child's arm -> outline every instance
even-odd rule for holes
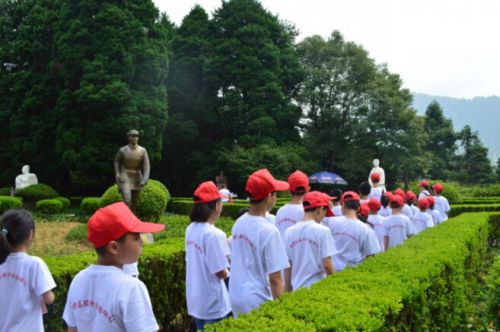
[[[229,274],[228,270],[226,269],[220,271],[214,274],[216,275],[216,276],[221,279],[225,279],[228,278]]]
[[[284,286],[282,278],[281,270],[273,273],[269,274],[269,278],[271,290],[273,298],[274,299],[275,299],[279,298],[282,294],[284,290]]]
[[[68,327],[68,332],[78,332],[76,327]]]
[[[43,294],[42,295],[43,303],[47,305],[49,305],[53,303],[55,298],[55,296],[53,292],[52,291],[48,291]]]
[[[290,267],[285,269],[284,271],[285,283],[285,290],[286,292],[290,292],[292,291],[291,280],[291,261],[290,263]]]
[[[323,264],[327,275],[331,275],[331,274],[335,273],[335,269],[333,265],[331,256],[330,256],[323,259]]]

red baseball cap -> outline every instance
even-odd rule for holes
[[[428,209],[430,207],[430,203],[427,198],[423,198],[418,201],[418,205],[419,209]]]
[[[358,212],[358,213],[366,218],[368,218],[370,211],[370,206],[369,208],[368,203],[364,203],[362,204],[361,204],[360,208]]]
[[[298,170],[294,172],[288,177],[289,190],[294,193],[299,187],[303,187],[306,193],[307,192],[309,191],[309,181],[308,176],[304,173]]]
[[[394,191],[394,195],[398,196],[398,195],[402,197],[404,200],[405,196],[405,192],[401,189],[399,188]]]
[[[97,210],[90,218],[87,225],[88,227],[88,240],[93,243],[94,247],[97,248],[103,247],[112,241],[116,240],[129,233],[154,233],[159,232],[165,229],[165,225],[161,224],[144,222],[138,219],[132,212],[124,202],[117,202]]]
[[[395,205],[401,206],[400,207],[404,205],[404,202],[403,197],[402,197],[399,195],[393,195],[393,196],[390,200],[390,204],[392,207],[393,203]]]
[[[341,202],[342,203],[349,201],[359,201],[360,199],[360,197],[356,192],[352,191],[347,191],[342,195]]]
[[[436,205],[435,204],[435,200],[433,196],[427,196],[426,198],[428,201],[430,205],[429,207],[432,206]]]
[[[330,199],[333,199],[331,197],[321,192],[317,191],[313,191],[305,194],[303,201],[303,206],[305,210],[313,209],[315,208],[324,206],[327,207],[326,217],[330,217],[335,216],[329,207],[329,203]]]
[[[381,207],[381,203],[375,198],[371,198],[368,202],[367,205],[372,212],[377,212]]]
[[[370,177],[373,182],[379,182],[381,179],[381,177],[379,173],[372,173]]]
[[[267,169],[262,169],[257,171],[250,175],[247,181],[245,190],[249,193],[252,199],[256,200],[260,200],[265,198],[271,193],[275,191],[284,191],[289,189],[289,185],[287,182],[283,181],[276,180],[272,175]]]
[[[419,185],[420,186],[429,186],[429,182],[426,180],[422,180]]]
[[[393,193],[389,191],[388,191],[383,194],[389,198],[389,200],[393,197]]]
[[[416,194],[415,194],[411,191],[407,191],[405,195],[405,200],[408,201],[415,201],[417,198]]]
[[[214,182],[212,181],[205,181],[207,182],[202,182],[197,188],[194,193],[194,197],[199,199],[198,200],[194,199],[194,204],[207,203],[214,201],[221,198],[222,197],[219,192]]]
[[[440,194],[444,188],[444,186],[440,183],[438,183],[434,185],[433,188],[435,192]]]

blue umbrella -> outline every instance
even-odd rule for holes
[[[309,177],[310,183],[331,184],[337,184],[348,185],[347,181],[338,175],[334,173],[325,171],[321,172],[319,172],[315,173],[310,176]]]

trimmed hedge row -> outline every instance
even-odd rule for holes
[[[14,208],[21,208],[23,202],[22,198],[9,196],[0,196],[0,214],[2,214],[9,209]]]
[[[473,204],[477,205],[482,204],[493,204],[500,203],[500,197],[498,197],[494,196],[494,197],[471,198],[464,198],[460,200],[460,204]]]
[[[54,199],[44,199],[36,202],[36,206],[35,207],[36,211],[40,212],[44,214],[56,214],[62,212],[63,208],[63,204],[60,200]]]
[[[162,330],[166,331],[174,328],[185,330],[190,321],[187,312],[185,297],[185,284],[184,241],[181,237],[164,241],[150,246],[145,246],[139,263],[140,279],[146,284],[149,291],[156,318]],[[63,312],[69,286],[73,277],[80,271],[89,265],[95,263],[97,256],[93,253],[84,253],[79,255],[56,257],[43,257],[56,281],[57,286],[54,291],[56,296],[54,304],[50,309],[48,314],[44,316],[45,330],[57,332],[66,331],[65,324],[61,317]]]
[[[51,199],[60,196],[56,190],[50,186],[42,183],[38,183],[16,191],[15,196],[22,197],[26,203],[33,204],[33,205],[38,201],[44,199]]]
[[[456,205],[451,205],[451,209],[449,213],[449,217],[454,217],[466,212],[493,212],[500,211],[500,204],[479,204],[475,205],[471,204],[458,204]]]
[[[489,292],[488,301],[488,315],[491,320],[495,325],[492,330],[496,331],[500,330],[500,256],[497,256],[495,261],[489,271],[487,283]]]
[[[500,218],[500,214],[492,217],[487,213],[467,214],[460,216],[428,230],[406,241],[404,245],[393,248],[383,254],[370,258],[354,269],[349,268],[338,274],[331,276],[307,289],[302,289],[290,294],[285,295],[277,301],[270,301],[251,313],[241,316],[238,320],[230,319],[208,327],[207,331],[278,330],[324,331],[383,330],[399,331],[452,330],[467,330],[467,313],[474,304],[470,302],[472,285],[477,282],[477,273],[484,262],[483,257],[488,247],[489,218]]]

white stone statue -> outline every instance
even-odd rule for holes
[[[32,173],[29,173],[30,169],[29,165],[24,165],[22,168],[22,174],[18,175],[15,180],[15,189],[18,190],[22,189],[27,187],[38,183],[38,180],[36,175]]]
[[[369,174],[368,179],[369,184],[373,187],[373,183],[371,179],[371,175],[374,173],[378,173],[380,176],[379,187],[383,188],[384,191],[386,191],[385,184],[385,172],[383,168],[379,167],[380,163],[381,162],[377,159],[374,159],[373,162],[373,166],[374,166],[371,170]]]

